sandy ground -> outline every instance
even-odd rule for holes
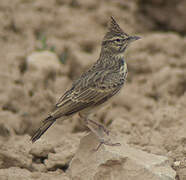
[[[48,131],[41,141],[33,145],[29,141],[30,136],[48,114],[59,97],[77,76],[97,59],[100,51],[100,44],[106,30],[107,21],[112,14],[126,33],[142,36],[142,40],[132,45],[126,53],[126,58],[129,70],[128,79],[121,93],[113,100],[111,104],[95,114],[95,118],[106,125],[112,130],[121,132],[130,146],[138,148],[148,152],[169,157],[170,164],[176,171],[178,180],[186,179],[186,92],[186,39],[183,33],[186,33],[185,26],[181,26],[180,20],[186,17],[185,13],[179,12],[186,12],[181,4],[175,11],[179,21],[169,21],[168,15],[165,14],[165,9],[156,13],[157,6],[167,5],[158,0],[158,5],[153,0],[145,6],[145,1],[124,1],[118,0],[114,1],[86,0],[47,0],[39,0],[35,1],[29,0],[0,0],[0,7],[0,91],[0,168],[3,169],[5,179],[7,174],[23,170],[27,176],[37,179],[41,173],[42,177],[55,175],[57,179],[61,174],[65,175],[69,163],[79,145],[79,140],[84,134],[85,129],[82,125],[78,115],[62,123],[59,122]],[[26,62],[27,57],[42,47],[41,37],[46,37],[48,48],[55,47],[55,53],[60,57],[65,56],[65,64],[59,63],[59,67],[49,68],[42,68],[38,62],[38,67],[30,68]],[[64,158],[58,164],[58,152],[64,152]],[[175,4],[170,2],[169,11],[174,8]]]

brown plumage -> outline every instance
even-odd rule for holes
[[[100,56],[97,61],[89,70],[84,73],[73,83],[71,88],[65,92],[63,96],[59,100],[55,106],[54,110],[43,122],[41,126],[31,138],[32,142],[34,142],[41,137],[41,136],[58,118],[62,117],[65,119],[74,114],[78,112],[86,119],[87,115],[93,110],[100,105],[104,104],[106,102],[119,91],[124,84],[127,74],[127,66],[123,56],[125,50],[132,41],[139,39],[139,37],[135,36],[130,36],[123,31],[116,22],[112,16],[108,27],[108,31],[105,36],[102,42],[102,46]],[[99,126],[101,124],[95,123]]]

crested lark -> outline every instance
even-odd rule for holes
[[[43,121],[41,126],[30,139],[34,142],[39,139],[54,122],[59,118],[66,119],[70,116],[78,112],[81,118],[85,120],[86,124],[93,133],[97,136],[100,141],[100,143],[97,149],[99,148],[101,144],[112,145],[117,145],[118,143],[114,144],[107,141],[101,136],[104,134],[109,134],[108,130],[101,124],[90,119],[88,117],[92,110],[95,111],[95,109],[101,105],[105,104],[111,97],[118,93],[124,84],[127,76],[127,65],[123,54],[130,43],[141,38],[135,36],[131,36],[125,33],[119,26],[116,22],[113,17],[111,17],[108,28],[108,31],[104,37],[102,42],[101,51],[100,55],[97,61],[93,66],[80,76],[77,80],[73,82],[72,87],[64,93],[57,103],[53,112]]]

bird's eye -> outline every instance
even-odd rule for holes
[[[117,39],[114,41],[118,42],[121,42],[121,39]]]

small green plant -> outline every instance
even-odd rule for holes
[[[41,35],[43,36],[39,37],[39,39],[41,43],[41,47],[36,50],[40,51],[49,50],[50,51],[55,52],[55,48],[57,47],[53,46],[49,46],[47,43],[47,39],[45,35]]]
[[[56,52],[56,47],[54,45],[50,46],[47,44],[47,39],[45,35],[42,35],[37,38],[39,39],[41,43],[41,47],[36,49],[38,50],[36,51],[43,51],[47,50],[53,52],[57,54],[59,60],[61,64],[65,64],[67,59],[67,51],[66,49],[63,53],[62,52],[59,56]]]
[[[67,52],[65,51],[59,55],[59,59],[60,63],[65,64],[67,59]]]

